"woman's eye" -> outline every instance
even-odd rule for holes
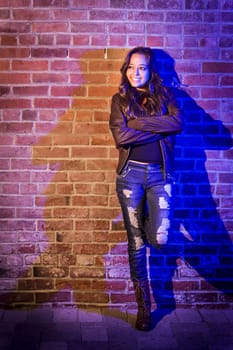
[[[143,71],[147,70],[147,67],[142,66],[140,67],[127,66],[129,67],[126,69],[131,70],[138,70]]]

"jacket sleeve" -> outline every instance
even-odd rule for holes
[[[137,130],[142,130],[148,132],[163,134],[176,134],[182,132],[182,114],[174,98],[169,101],[167,106],[167,110],[166,114],[162,115],[156,115],[139,117],[135,119],[129,120],[128,126]]]
[[[129,124],[127,124],[127,120],[121,108],[120,103],[119,95],[117,94],[112,97],[110,118],[109,125],[115,141],[117,148],[122,147],[129,147],[135,145],[146,143],[152,141],[160,140],[161,136],[157,133],[156,134],[150,131],[136,130],[133,128],[129,127]]]

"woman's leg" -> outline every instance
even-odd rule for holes
[[[118,186],[118,196],[121,207],[124,220],[125,228],[127,233],[128,243],[128,250],[130,271],[131,279],[137,281],[143,281],[147,279],[146,258],[146,246],[144,240],[144,233],[142,230],[141,220],[142,202],[144,202],[143,196],[143,192],[137,188],[137,186],[131,184],[126,190],[125,183],[123,190],[121,186]]]
[[[145,238],[145,234],[143,230],[144,212],[145,204],[145,193],[143,184],[144,178],[144,170],[132,167],[128,167],[117,179],[117,192],[123,215],[125,227],[127,232],[128,242],[128,249],[130,272],[134,287],[136,300],[138,305],[138,310],[136,324],[136,328],[140,330],[150,330],[152,322],[151,317],[151,308],[150,295],[146,262],[146,247],[144,239]]]
[[[144,171],[140,169],[138,170],[133,167],[128,165],[122,174],[117,177],[116,188],[118,197],[121,207],[128,240],[128,249],[131,280],[142,281],[147,279],[146,260],[146,248],[144,239],[145,235],[143,228],[143,221],[145,201],[145,193],[143,183],[144,175]]]
[[[167,244],[168,238],[169,230],[171,226],[172,214],[172,184],[168,183],[164,184],[158,184],[149,188],[147,191],[148,218],[146,225],[146,233],[148,242],[153,246],[158,248],[163,246]]]
[[[173,215],[172,210],[173,206],[172,191],[172,184],[168,183],[166,184],[162,183],[162,184],[149,188],[147,195],[148,201],[148,213],[149,211],[147,233],[148,240],[152,246],[158,248],[156,249],[151,248],[149,259],[149,274],[150,282],[153,293],[154,299],[157,305],[157,310],[164,309],[174,310],[175,306],[175,301],[172,286],[172,276],[174,272],[175,261],[171,263],[173,257],[169,257],[169,264],[166,264],[167,259],[166,252],[169,252],[164,247],[166,246],[171,225]]]

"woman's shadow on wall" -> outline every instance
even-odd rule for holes
[[[216,163],[219,156],[219,163],[228,156],[226,151],[232,146],[232,139],[229,131],[221,121],[214,119],[190,97],[181,84],[174,67],[175,63],[172,57],[162,50],[155,50],[157,69],[162,79],[164,84],[172,87],[184,113],[184,132],[176,137],[175,172],[174,220],[169,243],[162,251],[151,250],[149,259],[150,263],[150,276],[153,295],[157,305],[154,315],[155,324],[165,315],[175,309],[176,300],[180,305],[189,304],[201,307],[202,304],[227,303],[233,290],[232,280],[233,274],[232,243],[226,228],[217,209],[220,199],[220,190],[226,188],[216,173],[212,172],[208,174],[205,165],[207,160],[206,151],[213,151],[213,161],[221,173],[221,169]],[[216,199],[211,195],[214,188]],[[208,177],[211,176],[211,185]]]

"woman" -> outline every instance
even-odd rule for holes
[[[146,262],[146,245],[149,244],[155,247],[160,248],[167,243],[171,217],[172,181],[172,171],[174,140],[174,135],[180,132],[182,128],[181,113],[177,105],[171,89],[164,87],[155,69],[155,59],[152,49],[145,47],[136,47],[130,51],[126,57],[121,69],[122,78],[119,88],[119,92],[112,97],[110,120],[110,128],[119,152],[119,160],[117,168],[116,190],[122,210],[128,241],[128,252],[131,278],[133,282],[138,309],[136,324],[136,328],[140,330],[149,330],[152,324],[151,315],[151,306],[148,277]]]

